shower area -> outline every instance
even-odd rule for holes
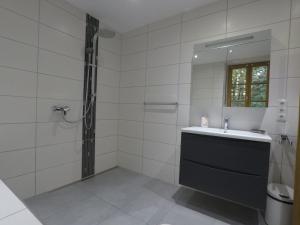
[[[0,34],[0,101],[2,105],[0,112],[0,178],[20,199],[28,199],[34,196],[49,192],[108,170],[117,166],[117,133],[119,94],[120,56],[120,47],[121,43],[119,35],[106,27],[93,17],[63,1],[41,0],[26,2],[26,10],[20,10],[19,5],[9,1],[1,2],[0,7],[2,18],[9,26],[1,25]]]
[[[99,28],[99,20],[87,14],[86,17],[85,49],[84,76],[83,99],[83,103],[82,116],[78,119],[74,120],[68,119],[68,112],[73,109],[68,105],[57,105],[53,106],[54,113],[59,113],[61,117],[63,122],[67,124],[75,124],[82,123],[82,179],[87,179],[95,175],[95,163],[96,123],[97,119],[96,115],[97,103],[97,90],[98,61],[99,53],[98,55],[99,43],[99,39],[111,39],[115,37],[116,33],[110,29],[104,28]]]

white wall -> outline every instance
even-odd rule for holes
[[[82,107],[84,64],[85,30],[85,14],[61,0],[2,0],[0,4],[0,140],[0,176],[22,199],[51,190],[75,181],[81,179],[81,124],[71,126],[63,124],[59,117],[51,112],[51,107],[56,104],[66,104],[71,106],[70,120],[80,118]],[[100,40],[100,50],[103,66],[100,70],[99,79],[98,106],[102,108],[103,104],[107,104],[108,111],[98,109],[97,119],[106,123],[106,127],[100,127],[97,131],[97,146],[96,171],[99,172],[116,165],[116,145],[109,142],[116,139],[116,117],[107,118],[106,115],[118,114],[118,106],[109,102],[111,93],[115,92],[114,103],[118,103],[118,91],[120,59],[120,41],[118,37],[110,41]],[[107,128],[113,127],[115,130],[108,135],[101,136]]]
[[[191,62],[194,44],[268,29],[272,29],[271,76],[271,83],[269,108],[263,111],[258,109],[235,109],[226,111],[231,117],[232,126],[246,129],[250,122],[261,123],[263,128],[268,130],[274,139],[272,146],[270,169],[270,181],[275,181],[293,185],[293,175],[294,153],[293,148],[284,148],[276,143],[283,125],[277,122],[278,110],[278,99],[287,98],[287,116],[286,131],[293,140],[296,136],[298,113],[298,100],[300,85],[299,63],[300,59],[300,41],[299,37],[300,27],[300,0],[248,0],[244,1],[236,0],[223,0],[207,6],[145,26],[122,35],[120,95],[119,145],[118,164],[123,167],[155,177],[171,183],[177,183],[178,179],[179,165],[180,128],[189,125],[189,115],[191,76]],[[179,102],[179,106],[176,112],[163,113],[158,111],[154,112],[148,112],[144,110],[143,102],[153,95],[162,100],[175,100]]]

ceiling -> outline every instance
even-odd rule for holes
[[[201,6],[217,1],[215,0],[67,0],[68,2],[81,9],[100,19],[102,23],[118,32],[123,33],[134,29],[160,20],[183,12]]]

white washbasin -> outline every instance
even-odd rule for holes
[[[271,143],[272,139],[269,135],[265,134],[261,134],[248,131],[236,130],[227,130],[226,133],[224,129],[216,128],[208,128],[198,127],[194,126],[196,127],[191,127],[183,128],[181,129],[183,133],[187,133],[198,134],[213,136],[217,136],[221,137],[230,138],[240,139],[253,141],[266,142]]]

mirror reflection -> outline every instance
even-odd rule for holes
[[[271,39],[270,31],[262,31],[254,33],[238,36],[207,43],[197,44],[194,47],[194,53],[192,63],[192,77],[191,100],[192,110],[205,110],[207,104],[212,111],[214,107],[260,107],[258,108],[268,107],[268,103],[270,64]],[[212,112],[203,112],[206,113],[214,113]]]

